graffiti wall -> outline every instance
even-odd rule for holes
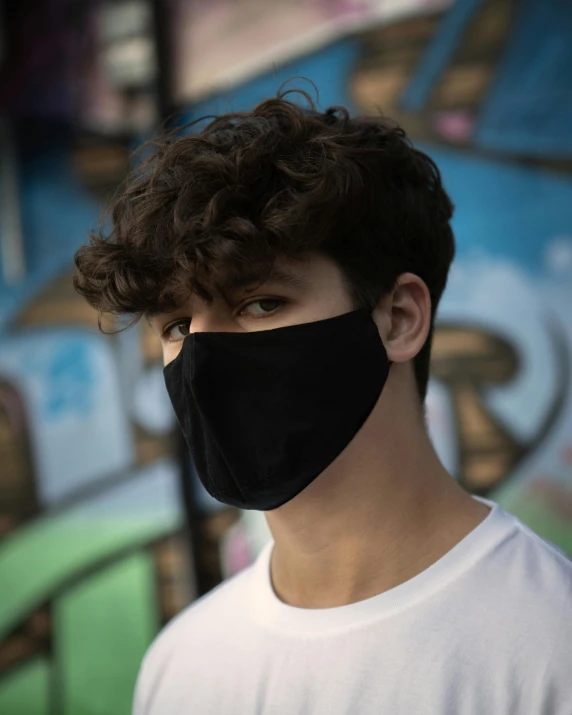
[[[451,5],[451,0],[275,0],[271,3],[260,0],[175,0],[172,4],[173,46],[174,60],[173,89],[178,106],[199,100],[210,94],[230,90],[232,97],[243,82],[267,72],[271,74],[284,63],[330,44],[336,40],[374,24],[415,13],[431,12]]]
[[[572,554],[572,400],[570,380],[572,343],[572,50],[568,39],[572,30],[572,8],[564,1],[467,0],[455,4],[445,15],[413,18],[363,34],[349,84],[354,105],[367,112],[377,106],[402,121],[414,139],[423,144],[440,166],[457,209],[455,223],[458,253],[440,315],[433,362],[434,383],[428,408],[433,434],[446,465],[469,490],[490,496]]]
[[[19,205],[25,249],[25,272],[17,281],[0,284],[0,682],[0,712],[10,715],[129,713],[134,683],[142,656],[159,628],[195,597],[191,558],[180,486],[180,468],[174,458],[172,413],[163,385],[160,351],[145,325],[113,337],[99,333],[96,314],[74,293],[71,281],[72,254],[95,221],[99,209],[66,131],[40,127],[33,145],[20,135],[18,171]]]
[[[129,714],[136,675],[144,652],[161,626],[196,596],[190,536],[185,518],[172,412],[162,382],[160,351],[145,324],[114,337],[99,332],[96,315],[72,288],[73,255],[97,221],[101,202],[126,174],[135,136],[145,130],[156,113],[154,49],[150,13],[141,3],[71,3],[67,0],[3,4],[2,20],[6,23],[6,50],[0,61],[0,465],[0,710],[3,715],[81,714]],[[139,52],[138,58],[128,54],[129,47]]]

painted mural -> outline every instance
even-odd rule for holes
[[[171,5],[172,14],[174,67],[173,88],[176,102],[179,106],[201,100],[207,96],[229,90],[231,98],[243,82],[267,72],[271,74],[287,61],[313,51],[372,24],[389,21],[409,14],[430,12],[449,6],[452,0],[275,0],[271,3],[261,0],[174,0]]]
[[[562,0],[466,0],[457,2],[445,15],[414,17],[364,33],[349,84],[353,103],[364,112],[377,107],[401,121],[415,141],[423,143],[441,168],[457,209],[455,224],[458,253],[441,311],[433,359],[434,380],[429,403],[429,416],[434,438],[449,469],[468,489],[495,499],[572,555],[572,451],[571,357],[572,353],[572,53],[572,7]]]
[[[265,21],[282,40],[275,57],[270,43],[255,57],[250,25],[232,46],[239,72],[227,77],[218,66],[194,65],[194,76],[178,67],[182,99],[194,98],[188,117],[247,107],[276,91],[281,82],[293,76],[309,77],[320,89],[320,105],[345,104],[359,112],[382,111],[397,118],[438,163],[457,208],[455,220],[458,253],[439,317],[427,410],[431,435],[445,464],[466,488],[496,500],[572,555],[572,45],[572,8],[566,0],[470,0],[407,3],[407,13],[381,12],[396,3],[337,2],[335,14],[318,2],[296,3],[291,28],[313,17],[314,40],[301,44],[299,35],[269,14]],[[19,157],[20,212],[26,247],[26,276],[16,284],[0,284],[0,712],[15,715],[128,715],[140,658],[159,628],[191,600],[250,563],[269,537],[263,514],[221,508],[204,491],[187,463],[182,485],[172,413],[163,387],[158,343],[145,325],[111,337],[98,333],[96,316],[71,289],[72,254],[96,219],[99,197],[106,193],[99,171],[119,178],[127,166],[127,143],[71,140],[54,127],[50,136],[31,141],[35,127],[27,127],[26,152]],[[214,38],[227,34],[241,3],[212,2],[204,22]],[[194,491],[196,512],[185,512],[184,488]],[[191,538],[200,540],[200,550],[191,549]]]
[[[134,679],[141,657],[158,628],[192,599],[190,566],[179,487],[179,471],[170,442],[173,423],[170,408],[157,386],[162,378],[160,366],[150,361],[143,334],[131,333],[114,341],[97,333],[96,318],[71,291],[70,275],[64,275],[30,302],[2,338],[0,357],[0,461],[2,465],[0,571],[3,586],[0,607],[0,712],[13,713],[50,713],[128,712]]]
[[[172,413],[163,387],[159,352],[145,325],[113,337],[99,333],[96,314],[72,291],[72,256],[97,221],[101,199],[109,195],[126,173],[134,137],[149,123],[155,108],[152,65],[118,74],[117,50],[130,40],[149,50],[149,13],[108,3],[71,3],[66,0],[26,1],[6,7],[5,19],[11,30],[0,72],[0,112],[3,118],[0,146],[0,710],[8,715],[130,713],[135,678],[143,655],[159,628],[196,596],[191,541],[183,504]]]
[[[74,293],[71,281],[71,257],[97,216],[98,205],[93,196],[93,176],[82,173],[83,164],[65,130],[42,128],[36,142],[19,152],[20,207],[26,252],[26,274],[16,283],[0,284],[0,682],[0,711],[8,715],[129,713],[136,674],[143,654],[159,628],[196,596],[180,483],[180,468],[175,458],[172,412],[162,384],[160,354],[145,325],[114,337],[99,333],[96,314]]]

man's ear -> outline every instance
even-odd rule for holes
[[[399,363],[409,361],[417,355],[427,340],[431,323],[431,300],[428,288],[422,279],[411,273],[406,273],[399,276],[394,289],[380,300],[373,313],[373,317],[377,325],[390,361]]]

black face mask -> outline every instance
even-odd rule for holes
[[[164,369],[166,386],[201,480],[208,492],[220,502],[246,509],[269,510],[283,505],[304,489],[343,451],[359,430],[377,402],[388,375],[389,362],[376,325],[368,311],[360,309],[331,319],[251,333],[219,332],[195,333],[185,337],[181,354]]]

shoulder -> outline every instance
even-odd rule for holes
[[[570,669],[572,665],[572,561],[558,547],[543,539],[513,515],[497,507],[489,525],[481,530],[486,547],[477,559],[451,587],[449,598],[443,599],[439,614],[449,637],[448,655],[463,668],[468,668],[474,684],[491,698],[507,702],[506,711],[569,715],[571,708]]]
[[[567,609],[572,608],[572,561],[561,549],[541,537],[516,517],[499,507],[500,517],[504,523],[506,538],[500,540],[488,555],[485,564],[486,573],[480,575],[487,580],[483,587],[488,587],[508,606],[512,602],[521,615],[529,611],[531,615],[537,609],[557,620]]]
[[[244,591],[252,568],[248,568],[231,578],[225,581],[208,593],[191,604],[170,621],[159,634],[149,649],[144,660],[144,665],[151,664],[155,661],[164,657],[182,641],[186,641],[186,637],[192,635],[199,637],[205,631],[212,632],[213,622],[224,628],[223,620],[233,620],[236,612],[244,601]]]
[[[503,516],[507,523],[512,522],[508,538],[499,542],[482,565],[484,570],[479,571],[480,587],[482,609],[487,609],[487,620],[493,625],[497,637],[506,637],[513,651],[521,649],[523,658],[535,656],[535,660],[541,659],[546,662],[559,651],[567,654],[569,667],[572,659],[572,560],[559,548],[542,538],[517,518],[505,512]]]
[[[512,571],[530,582],[530,589],[533,594],[554,602],[572,605],[570,598],[572,587],[572,560],[567,554],[555,545],[541,537],[517,518],[513,517],[516,526],[512,549]]]
[[[572,710],[572,689],[570,685],[570,674],[572,666],[572,560],[556,546],[544,540],[522,523],[518,522],[519,545],[516,551],[517,558],[516,565],[519,571],[526,573],[526,595],[521,601],[523,606],[519,614],[524,633],[529,635],[529,659],[535,663],[535,668],[530,672],[531,702],[534,712],[547,712],[566,715]]]
[[[486,661],[492,648],[508,653],[521,668],[528,668],[531,663],[545,662],[558,645],[561,632],[565,630],[572,645],[572,562],[564,552],[538,535],[516,517],[496,505],[494,512],[480,531],[481,550],[476,550],[478,557],[453,584],[449,593],[454,602],[463,605],[453,616],[463,624],[466,642],[483,644],[480,652]]]
[[[237,613],[243,606],[247,597],[246,590],[253,566],[251,566],[218,586],[183,610],[166,625],[150,646],[143,660],[138,677],[135,698],[135,715],[146,712],[141,704],[148,702],[150,695],[155,689],[169,665],[176,658],[187,652],[201,653],[201,649],[216,631],[223,632],[231,628],[237,617]]]

